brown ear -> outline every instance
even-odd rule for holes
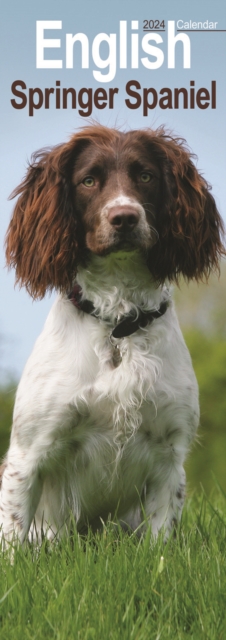
[[[212,269],[219,269],[220,257],[226,253],[222,241],[224,226],[208,184],[198,172],[192,161],[189,153],[181,140],[175,140],[161,133],[159,137],[153,137],[153,141],[163,174],[163,182],[161,186],[161,199],[159,217],[157,221],[158,241],[152,250],[150,257],[150,268],[154,276],[161,281],[167,279],[177,281],[181,273],[186,279],[207,279]]]
[[[33,298],[43,297],[46,291],[55,288],[66,290],[70,288],[78,260],[78,241],[79,225],[73,205],[71,190],[72,155],[75,145],[70,143],[54,148],[50,151],[44,150],[34,155],[24,180],[12,193],[11,198],[19,195],[8,230],[6,237],[6,259],[8,265],[16,269],[16,282],[24,285]]]

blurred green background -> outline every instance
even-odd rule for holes
[[[208,285],[191,283],[189,286],[182,282],[179,289],[175,288],[174,295],[177,310],[181,326],[189,349],[191,354],[200,389],[201,421],[197,440],[194,445],[186,464],[186,468],[188,483],[188,493],[199,491],[201,484],[209,495],[218,482],[226,492],[226,330],[226,263],[223,262],[220,279],[215,275],[211,276]],[[12,412],[16,386],[17,382],[13,381],[0,390],[0,458],[4,455],[8,445]]]
[[[207,284],[190,283],[189,285],[182,283],[180,289],[175,290],[175,299],[179,319],[187,345],[190,351],[199,386],[201,415],[197,441],[194,445],[186,464],[186,468],[188,483],[188,491],[197,490],[202,485],[207,493],[211,493],[218,483],[225,492],[226,490],[226,263],[222,262],[220,279],[217,275],[212,275]]]

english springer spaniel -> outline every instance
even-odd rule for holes
[[[27,535],[39,543],[43,534],[51,539],[70,532],[72,517],[79,532],[84,532],[89,525],[95,530],[110,517],[133,530],[141,530],[143,521],[150,524],[154,538],[162,527],[166,538],[180,518],[185,492],[184,461],[195,435],[199,420],[198,388],[190,357],[181,333],[170,294],[169,284],[183,276],[186,280],[207,278],[212,269],[217,268],[224,249],[222,242],[223,224],[207,183],[195,167],[183,140],[171,137],[161,128],[123,132],[97,125],[82,129],[66,143],[37,153],[29,167],[25,179],[12,195],[18,198],[6,238],[7,264],[16,268],[16,279],[35,298],[44,296],[46,291],[56,289],[58,294],[43,330],[26,365],[17,391],[10,446],[2,467],[0,524],[6,543],[16,538],[22,542]]]

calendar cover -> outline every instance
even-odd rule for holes
[[[197,156],[197,166],[212,187],[220,212],[224,217],[225,187],[225,41],[226,29],[225,8],[221,0],[183,3],[178,0],[156,2],[131,0],[84,0],[80,3],[76,0],[40,0],[36,2],[7,0],[2,10],[2,30],[1,63],[2,67],[1,98],[2,183],[1,194],[1,247],[14,203],[6,199],[21,180],[32,153],[38,149],[67,141],[71,133],[93,121],[123,130],[165,126],[172,134],[184,138],[190,148]],[[21,372],[36,337],[39,333],[53,299],[49,297],[40,302],[33,302],[26,292],[14,287],[14,273],[4,269],[4,252],[1,248],[1,300],[0,330],[3,337],[1,372],[3,376],[10,370],[17,378]]]

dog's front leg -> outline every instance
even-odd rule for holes
[[[37,462],[33,457],[30,449],[24,450],[16,444],[12,443],[8,452],[2,479],[0,498],[0,512],[1,536],[4,541],[11,542],[15,540],[23,542],[28,531],[39,502],[42,490],[42,481],[41,476]]]
[[[151,482],[147,487],[144,505],[145,513],[151,526],[153,536],[156,538],[160,530],[163,529],[165,539],[167,539],[171,532],[180,520],[185,496],[185,489],[186,479],[185,472],[182,466],[179,469],[173,468],[165,483],[161,484],[157,481]]]

